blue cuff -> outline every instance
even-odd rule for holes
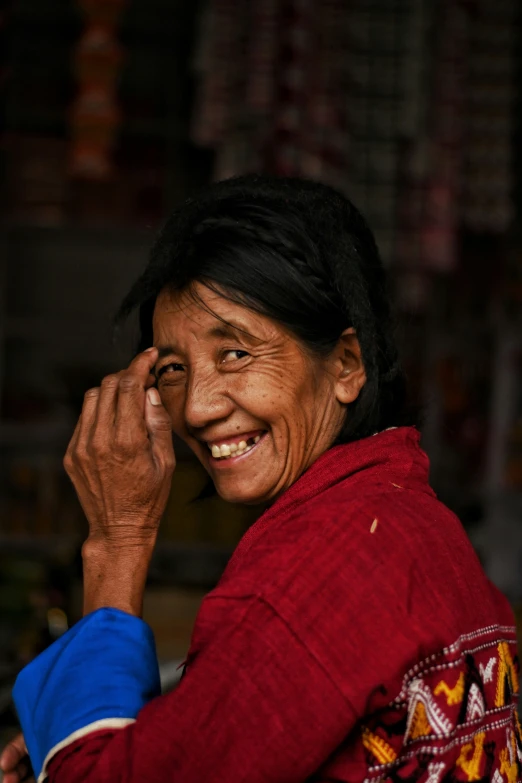
[[[35,774],[39,775],[49,751],[73,733],[96,721],[111,718],[135,718],[142,707],[160,692],[160,680],[154,640],[151,629],[142,620],[116,609],[104,608],[87,615],[21,671],[17,678],[13,691],[14,700]]]

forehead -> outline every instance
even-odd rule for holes
[[[241,333],[246,337],[262,342],[284,336],[286,330],[268,317],[259,314],[247,307],[231,301],[197,282],[190,291],[178,292],[164,289],[157,298],[153,319],[154,343],[168,339],[171,346],[174,342],[181,343],[192,336],[200,339],[218,339],[224,336]]]

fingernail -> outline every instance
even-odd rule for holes
[[[156,350],[154,346],[152,347],[150,347],[143,352],[147,353],[152,352],[155,350]]]
[[[161,405],[161,401],[160,396],[156,388],[150,388],[147,393],[149,400],[152,405],[157,406]]]

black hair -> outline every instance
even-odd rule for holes
[[[301,179],[275,178],[251,174],[212,184],[199,195],[186,201],[167,220],[152,249],[148,265],[123,302],[117,317],[118,323],[138,307],[141,336],[139,350],[152,346],[152,317],[157,296],[167,286],[177,291],[189,290],[194,282],[201,282],[235,302],[245,305],[287,327],[313,355],[325,357],[333,350],[342,332],[350,326],[355,329],[361,348],[367,379],[357,399],[349,405],[344,424],[336,443],[350,442],[390,427],[414,423],[406,405],[405,382],[395,343],[384,269],[374,237],[363,217],[349,200],[329,186]]]

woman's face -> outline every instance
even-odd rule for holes
[[[157,299],[153,320],[154,345],[160,350],[156,370],[161,398],[172,419],[174,432],[188,444],[211,476],[219,495],[229,502],[252,504],[271,502],[292,484],[336,438],[345,416],[343,395],[338,393],[343,364],[334,358],[328,361],[312,358],[288,331],[270,319],[214,293],[200,283],[193,287],[206,307],[189,293],[177,294],[164,290]]]

